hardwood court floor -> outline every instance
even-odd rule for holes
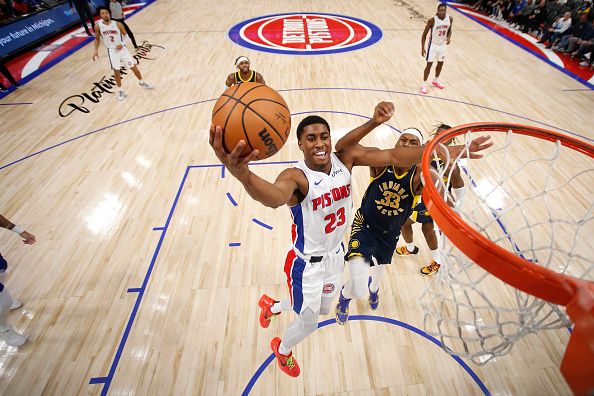
[[[432,89],[428,97],[418,95],[424,63],[419,46],[424,20],[412,18],[408,7],[427,18],[436,12],[433,1],[253,1],[247,2],[188,0],[158,0],[128,21],[138,39],[157,45],[139,65],[147,80],[157,85],[154,91],[143,91],[128,74],[123,81],[129,97],[121,104],[113,94],[103,94],[97,104],[85,99],[88,114],[77,110],[62,118],[58,112],[62,102],[81,104],[79,97],[109,72],[104,48],[98,63],[91,62],[91,45],[78,51],[0,103],[28,102],[32,105],[0,106],[0,138],[1,212],[37,237],[38,243],[28,248],[9,232],[2,232],[0,250],[9,262],[7,288],[25,303],[9,320],[31,340],[18,350],[0,342],[0,394],[98,394],[107,389],[110,394],[240,394],[270,353],[269,344],[294,316],[286,312],[265,331],[258,326],[256,300],[265,292],[277,298],[288,297],[282,268],[289,243],[289,213],[286,208],[268,209],[256,204],[229,175],[222,179],[220,167],[194,167],[218,163],[206,141],[211,109],[237,56],[246,54],[271,87],[282,90],[297,123],[305,113],[319,113],[330,121],[334,140],[369,117],[377,101],[392,100],[398,110],[389,125],[399,129],[414,125],[427,133],[438,119],[453,125],[486,120],[545,125],[592,138],[592,93],[563,91],[582,88],[579,83],[454,11],[454,33],[443,73],[444,91]],[[272,362],[255,382],[252,394],[479,394],[484,393],[465,369],[427,339],[391,322],[353,321],[346,326],[328,325],[294,349],[303,373],[297,380],[284,376]],[[383,29],[383,38],[373,46],[352,52],[320,56],[290,56],[251,51],[228,40],[227,30],[237,22],[262,15],[304,11],[334,13],[366,19]],[[525,337],[510,354],[484,367],[469,366],[490,393],[497,394],[570,394],[557,369],[569,335],[565,329]],[[352,306],[352,314],[375,315],[423,328],[418,299],[427,281],[417,271],[430,257],[416,228],[420,256],[394,260],[381,284],[381,309],[372,313],[364,300]],[[398,136],[385,125],[363,143],[390,148]],[[358,205],[369,178],[366,168],[354,170],[354,203]],[[302,157],[293,137],[272,161],[294,161]],[[271,181],[289,163],[255,166],[255,172]]]

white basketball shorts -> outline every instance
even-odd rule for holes
[[[123,67],[129,69],[135,65],[134,59],[133,58],[126,47],[124,47],[118,51],[117,49],[113,48],[108,49],[108,55],[110,63],[112,69],[117,70]]]
[[[342,285],[342,278],[344,267],[344,250],[341,245],[339,249],[332,257],[325,255],[319,262],[311,262],[296,254],[295,249],[288,252],[285,264],[285,271],[293,309],[298,314],[308,307],[314,312],[320,312],[322,297],[326,297],[333,298],[340,289]]]
[[[428,49],[427,48],[426,61],[429,62],[442,62],[445,60],[446,54],[446,44],[440,45],[435,45],[431,43],[430,42]]]

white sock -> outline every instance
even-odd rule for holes
[[[313,312],[310,308],[306,308],[303,313],[299,314],[296,319],[289,324],[283,335],[282,341],[279,347],[279,352],[285,356],[289,354],[294,346],[300,343],[303,339],[316,330],[319,316],[319,312]]]
[[[287,311],[292,309],[291,303],[290,299],[286,299],[275,303],[271,308],[271,312],[277,314],[275,313],[279,313],[283,311]]]
[[[10,327],[7,320],[9,311],[12,304],[12,298],[5,286],[0,293],[0,331],[5,330]]]
[[[434,250],[430,250],[430,253],[433,260],[434,261],[438,264],[441,264],[441,253],[439,249],[440,248]]]
[[[291,350],[289,349],[287,350],[284,346],[282,340],[278,350],[280,354],[287,356],[291,353]]]
[[[439,77],[436,76],[434,79],[435,84],[436,83],[439,83]]]
[[[144,84],[144,80],[140,79],[139,82],[140,84]]]
[[[370,267],[365,258],[358,256],[356,256],[349,259],[348,263],[349,267],[349,281],[345,283],[344,287],[341,292],[343,296],[348,299],[359,298],[363,298],[367,291],[367,284],[369,276],[369,269]]]
[[[406,243],[406,247],[408,251],[412,253],[413,252],[415,247],[414,242],[410,242],[412,243]]]
[[[371,282],[369,286],[369,290],[372,292],[376,293],[378,292],[382,277],[385,269],[385,265],[376,265],[371,267],[370,268],[370,272],[372,281]]]
[[[427,81],[423,81],[422,85],[423,87],[427,87]]]
[[[1,306],[0,307],[0,331],[4,331],[12,327],[7,322],[8,312],[10,311],[9,307]]]

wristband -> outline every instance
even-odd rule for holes
[[[23,230],[15,224],[13,228],[12,227],[11,231],[15,232],[15,233],[20,235],[24,230]]]

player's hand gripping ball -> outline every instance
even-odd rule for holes
[[[287,140],[290,133],[291,122],[289,109],[284,99],[274,89],[262,84],[250,82],[232,86],[225,91],[217,101],[212,111],[212,124],[223,129],[222,143],[224,148],[228,153],[232,151],[240,140],[244,140],[246,144],[241,155],[246,156],[254,150],[259,150],[258,161],[267,158],[278,152]]]

